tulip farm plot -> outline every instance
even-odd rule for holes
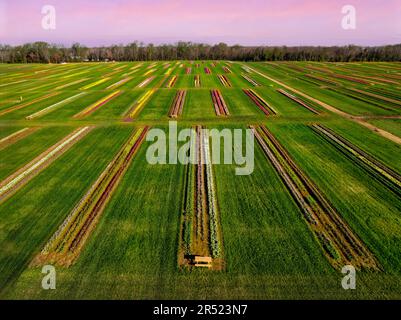
[[[201,61],[168,61],[48,64],[0,65],[0,299],[394,299],[401,299],[401,85],[401,65],[393,63],[242,62]],[[42,268],[49,265],[56,269],[57,290],[44,290]],[[343,290],[343,280],[350,267],[356,272],[357,290]]]

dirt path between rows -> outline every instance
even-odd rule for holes
[[[365,121],[361,118],[347,113],[340,110],[330,105],[312,97],[279,81],[266,75],[251,67],[247,66],[250,70],[269,80],[274,82],[279,85],[292,91],[297,94],[314,102],[326,109],[336,114],[351,120],[367,128],[396,143],[401,145],[401,138],[389,132],[379,128]]]

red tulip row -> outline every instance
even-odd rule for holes
[[[251,89],[243,89],[243,92],[258,106],[261,111],[267,115],[275,115],[276,113],[276,111],[261,97],[253,90]]]
[[[205,66],[204,71],[206,74],[211,74],[211,70],[207,67],[206,68]]]
[[[299,98],[289,93],[282,89],[277,89],[278,92],[289,98],[295,102],[299,104],[307,109],[312,112],[316,114],[319,114],[320,112],[316,110],[312,107],[307,104],[307,103],[303,101]]]
[[[216,115],[221,116],[228,116],[229,114],[229,112],[226,104],[219,90],[210,90],[213,102]]]
[[[94,128],[89,126],[78,128],[29,162],[2,181],[0,181],[0,202],[11,196],[15,192],[24,185],[25,185],[57,159],[61,156],[75,144],[90,132]]]
[[[191,74],[192,70],[193,69],[189,67],[187,68],[186,69],[186,74]]]
[[[172,105],[169,112],[169,117],[174,118],[176,118],[182,114],[183,106],[185,102],[186,92],[185,90],[179,90],[177,92]]]

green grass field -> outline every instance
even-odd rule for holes
[[[313,131],[309,125],[323,124],[397,174],[401,174],[401,95],[385,77],[395,64],[377,63],[248,63],[217,61],[158,61],[127,63],[90,63],[55,65],[0,65],[0,270],[0,299],[335,299],[401,299],[401,196],[389,188],[376,176]],[[92,227],[88,228],[82,249],[73,265],[57,265],[57,290],[42,290],[41,266],[52,262],[37,265],[32,263],[68,216],[97,182],[134,131],[145,126],[167,130],[170,120],[177,120],[180,129],[201,125],[209,129],[245,129],[255,125],[265,125],[302,171],[377,260],[380,270],[357,270],[357,290],[343,290],[341,269],[332,265],[306,220],[301,207],[259,144],[255,141],[254,171],[249,175],[235,176],[235,164],[214,164],[212,168],[223,252],[224,267],[220,270],[182,266],[180,249],[183,200],[185,195],[186,168],[183,164],[149,164],[146,157],[151,141],[143,141],[110,194],[105,193],[107,199]],[[9,197],[1,198],[2,188],[25,166],[45,153],[75,130],[85,126],[94,128],[45,168],[40,167]],[[211,94],[211,89],[218,89],[230,112],[227,117],[216,116]],[[173,119],[168,116],[178,89],[186,92],[182,113]],[[276,114],[265,115],[243,89],[253,90]],[[225,75],[231,86],[224,86],[218,75]],[[312,112],[295,100],[297,99],[317,111]],[[281,94],[278,89],[288,91],[294,99]],[[167,85],[173,76],[177,77],[172,87]],[[200,76],[200,86],[195,85],[195,75]]]

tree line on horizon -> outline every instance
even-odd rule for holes
[[[365,47],[353,45],[343,46],[296,46],[292,47],[282,46],[246,46],[236,45],[230,46],[224,43],[212,45],[188,42],[179,42],[175,44],[167,44],[157,45],[134,42],[127,45],[116,45],[96,47],[89,47],[76,43],[69,47],[45,42],[34,42],[16,46],[0,45],[0,63],[54,63],[73,62],[124,61],[178,60],[222,60],[245,61],[316,61],[339,62],[368,61],[401,61],[401,44],[370,47]]]

